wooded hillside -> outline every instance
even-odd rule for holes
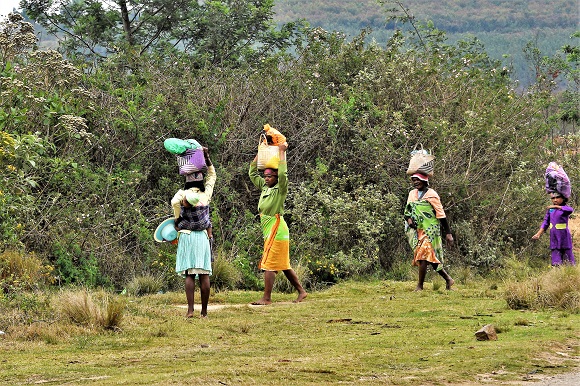
[[[460,0],[404,0],[402,2],[418,20],[432,20],[438,28],[451,33],[461,33],[500,32],[505,33],[539,29],[559,29],[574,30],[578,25],[578,2],[568,0]],[[276,0],[276,19],[284,22],[304,18],[314,26],[341,26],[349,31],[354,27],[363,28],[368,26],[376,29],[385,28],[385,10],[393,7],[392,2],[376,0]]]
[[[515,69],[512,76],[526,86],[533,82],[533,73],[524,57],[523,48],[532,40],[545,54],[552,55],[562,46],[568,44],[579,44],[571,36],[577,28],[580,15],[577,1],[563,0],[489,0],[473,1],[451,0],[436,1],[432,0],[407,0],[401,2],[418,21],[432,21],[437,29],[446,31],[449,41],[454,42],[468,35],[477,37],[484,45],[486,50],[490,56]],[[388,9],[396,7],[393,2],[376,0],[277,0],[275,8],[275,19],[281,22],[304,19],[313,27],[321,27],[330,31],[341,31],[351,37],[356,36],[361,29],[370,27],[373,31],[370,36],[383,45],[392,35],[395,26],[394,22],[387,23]]]

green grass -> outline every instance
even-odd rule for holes
[[[137,385],[169,385],[173,384],[214,385],[362,385],[366,384],[433,385],[510,381],[524,381],[531,374],[548,375],[572,370],[580,353],[579,343],[580,315],[561,311],[525,311],[509,309],[503,297],[503,288],[482,281],[465,286],[457,285],[456,291],[434,290],[430,283],[422,293],[413,292],[416,283],[383,281],[340,283],[324,291],[310,293],[305,302],[296,305],[290,302],[296,295],[275,293],[273,306],[247,307],[247,303],[260,297],[262,293],[247,291],[226,291],[213,294],[209,304],[241,305],[210,311],[208,319],[185,319],[184,293],[171,293],[128,298],[121,328],[116,331],[56,328],[54,323],[36,321],[35,335],[17,334],[9,329],[0,338],[0,384]],[[493,323],[500,331],[497,341],[476,341],[474,334],[482,325]]]

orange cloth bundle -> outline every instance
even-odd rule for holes
[[[268,124],[264,124],[264,132],[266,136],[268,146],[269,145],[278,146],[286,142],[286,137],[282,134],[276,129],[272,127]]]
[[[264,124],[264,129],[260,137],[260,141],[258,147],[258,153],[257,164],[258,170],[263,170],[269,168],[278,169],[280,159],[278,146],[286,142],[286,137],[277,130],[268,124]]]

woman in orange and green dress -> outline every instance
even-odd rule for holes
[[[282,271],[291,284],[298,292],[298,296],[295,302],[301,302],[307,295],[290,263],[289,254],[289,230],[284,218],[284,204],[288,191],[288,182],[286,156],[287,143],[279,145],[279,162],[278,169],[266,168],[263,173],[263,177],[259,174],[257,163],[257,155],[251,163],[249,170],[249,176],[253,184],[261,190],[258,208],[264,241],[263,255],[259,264],[259,268],[264,271],[264,292],[262,298],[252,303],[256,305],[267,305],[272,303],[271,296],[275,278],[278,271]]]
[[[427,270],[429,265],[446,281],[446,289],[450,290],[454,281],[443,267],[443,246],[441,232],[442,227],[448,245],[452,246],[454,242],[452,234],[439,196],[435,190],[429,188],[429,176],[420,173],[416,173],[411,176],[411,181],[414,187],[409,193],[404,215],[406,222],[405,228],[408,240],[414,254],[412,266],[419,266],[419,279],[415,291],[422,291]]]

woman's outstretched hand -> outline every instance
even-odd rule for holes
[[[449,247],[452,247],[454,244],[454,239],[451,233],[450,233],[446,235],[446,242]]]

